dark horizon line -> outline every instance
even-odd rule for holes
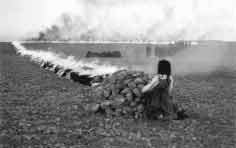
[[[99,42],[103,43],[104,41],[104,43],[108,42],[113,43],[130,43],[128,42],[133,43],[149,43],[158,42],[162,43],[167,42],[179,42],[183,41],[190,42],[236,42],[236,39],[235,41],[219,40],[179,40],[167,41],[169,40],[163,41],[131,41],[133,40],[127,41],[129,40],[125,41],[112,41],[106,40],[108,41],[91,40],[43,40],[39,41],[35,40],[5,40],[7,41],[3,40],[0,40],[0,43],[5,43],[17,41],[22,42],[66,42],[64,43],[69,42]]]

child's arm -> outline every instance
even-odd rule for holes
[[[150,83],[143,87],[142,92],[143,93],[144,93],[153,89],[159,82],[159,77],[157,76],[155,76]]]
[[[168,91],[171,96],[173,88],[174,80],[172,76],[170,76],[170,83],[169,90]]]

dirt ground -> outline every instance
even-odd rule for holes
[[[235,115],[236,111],[236,72],[228,70],[218,71],[208,74],[189,75],[182,77],[176,77],[175,93],[175,100],[186,108],[191,117],[185,120],[161,121],[139,120],[135,120],[123,117],[106,117],[103,115],[86,113],[82,106],[96,98],[88,87],[59,78],[53,73],[42,69],[37,65],[31,62],[26,58],[15,55],[14,48],[8,43],[0,43],[0,148],[38,148],[88,148],[101,148],[105,147],[110,148],[136,148],[152,147],[185,148],[204,148],[208,147],[217,148],[232,148],[236,146],[236,119]]]

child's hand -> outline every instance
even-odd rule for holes
[[[160,79],[159,78],[157,75],[153,77],[152,81],[156,81]]]
[[[156,76],[152,79],[151,83],[154,87],[155,86],[159,83],[159,78],[160,77]]]
[[[157,85],[158,85],[159,81],[159,77],[157,76],[153,77],[153,78],[150,83],[143,87],[145,88],[142,89],[142,93],[144,93],[151,90]]]

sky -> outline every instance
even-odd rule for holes
[[[37,32],[39,30],[51,25],[51,24],[55,22],[58,17],[64,12],[68,12],[72,10],[75,5],[73,0],[18,0],[0,0],[0,41],[9,40],[16,40],[26,36],[29,34]]]
[[[190,40],[200,40],[204,39],[209,40],[236,40],[236,12],[235,8],[236,4],[236,0],[0,0],[0,41],[18,40],[26,37],[33,36],[42,30],[54,24],[60,24],[60,16],[63,14],[68,14],[72,19],[72,25],[69,33],[67,28],[61,31],[61,36],[69,36],[72,38],[78,38],[82,35],[90,33],[97,40],[123,39],[130,40],[138,40],[144,38],[150,40],[179,40],[183,39]]]

